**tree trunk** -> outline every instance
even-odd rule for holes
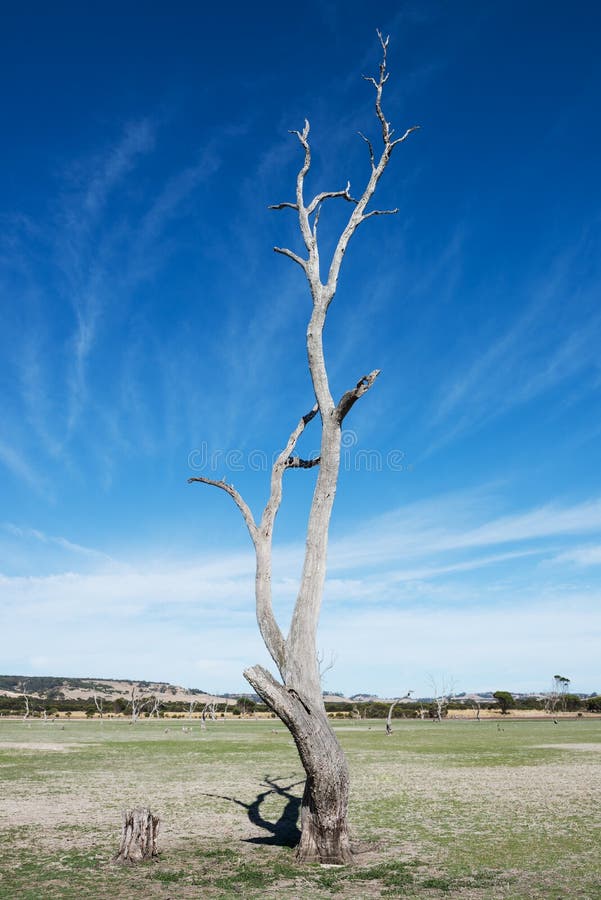
[[[137,808],[123,813],[123,822],[120,846],[114,862],[122,864],[131,865],[158,857],[157,839],[160,823],[159,817],[153,815],[148,808]]]
[[[297,850],[297,861],[302,862],[318,862],[324,864],[347,864],[353,861],[347,822],[350,779],[347,762],[341,747],[331,727],[321,700],[309,702],[292,689],[279,684],[269,672],[259,665],[245,671],[245,677],[265,702],[287,726],[293,737],[307,776],[301,807],[301,838]]]
[[[354,862],[348,830],[348,804],[350,780],[347,763],[338,741],[327,722],[320,732],[319,739],[303,745],[296,735],[293,726],[290,730],[294,737],[307,775],[301,808],[301,836],[297,851],[297,862],[314,862],[343,865]]]

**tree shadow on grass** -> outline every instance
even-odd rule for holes
[[[304,779],[283,786],[277,783],[282,778],[272,778],[266,775],[264,785],[267,789],[258,794],[254,801],[247,803],[234,797],[214,794],[205,794],[205,796],[218,797],[234,803],[244,808],[251,823],[268,832],[266,836],[256,837],[245,839],[248,843],[289,847],[295,847],[299,843],[301,832],[297,825],[301,803],[301,798],[291,793],[292,788],[305,783]],[[287,802],[279,818],[274,822],[265,819],[261,813],[261,805],[271,793],[286,798]]]

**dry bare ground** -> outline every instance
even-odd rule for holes
[[[289,736],[269,722],[217,722],[187,731],[171,722],[72,722],[62,731],[57,723],[0,721],[0,898],[106,897],[133,898],[289,897],[318,898],[424,897],[501,898],[601,898],[598,858],[601,799],[601,725],[600,721],[483,723],[469,722],[399,722],[388,739],[381,722],[346,724],[339,734],[349,755],[353,775],[352,822],[358,861],[354,869],[297,868],[294,863],[295,816],[302,787],[302,772]],[[162,817],[160,862],[133,869],[116,868],[109,862],[118,844],[121,810],[147,804]]]

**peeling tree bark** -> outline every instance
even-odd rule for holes
[[[301,131],[293,131],[305,156],[297,176],[295,201],[277,204],[274,209],[291,209],[296,212],[306,257],[286,248],[274,247],[275,252],[290,258],[304,270],[313,304],[306,334],[307,357],[316,403],[300,420],[272,467],[270,495],[259,523],[255,521],[251,509],[233,485],[201,476],[188,479],[220,488],[231,496],[243,517],[256,551],[255,595],[259,630],[281,676],[281,683],[260,665],[247,669],[244,674],[257,693],[288,727],[295,741],[307,776],[301,811],[301,839],[297,854],[300,861],[344,864],[352,861],[347,822],[349,775],[345,757],[326,715],[321,688],[317,643],[317,627],[324,588],[329,525],[338,482],[343,421],[356,402],[370,390],[379,374],[377,369],[364,376],[336,402],[331,393],[323,344],[323,333],[327,312],[336,292],[341,265],[349,243],[359,225],[372,216],[395,213],[399,210],[366,210],[396,146],[404,142],[417,126],[407,129],[401,137],[393,139],[393,131],[382,110],[382,92],[388,77],[386,57],[389,40],[378,33],[383,53],[378,78],[368,78],[376,92],[375,108],[383,144],[378,158],[370,141],[362,135],[368,147],[371,171],[362,194],[357,199],[351,195],[349,183],[344,190],[320,192],[307,203],[304,197],[305,178],[311,166],[308,120]],[[319,467],[308,522],[305,555],[299,589],[288,635],[283,635],[273,613],[271,579],[273,526],[281,503],[283,474],[288,468],[305,469]],[[321,278],[317,227],[322,204],[330,199],[342,199],[354,207],[334,249],[325,282]],[[319,415],[321,438],[319,458],[304,460],[294,455],[295,447],[306,426]]]

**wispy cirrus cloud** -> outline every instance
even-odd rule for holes
[[[101,467],[103,483],[111,477],[115,457],[126,447],[156,448],[167,426],[175,431],[188,416],[186,410],[177,411],[178,422],[169,425],[170,410],[182,402],[181,383],[193,384],[195,372],[182,371],[182,360],[188,358],[174,336],[152,334],[140,354],[135,351],[136,341],[145,339],[143,331],[128,340],[128,310],[134,309],[137,292],[159,275],[178,246],[169,232],[180,220],[195,214],[190,202],[201,186],[210,180],[221,163],[218,135],[190,154],[186,165],[174,166],[148,187],[145,180],[159,141],[161,123],[149,118],[126,123],[117,138],[98,152],[66,163],[56,177],[54,200],[45,219],[41,218],[33,229],[23,216],[14,219],[0,242],[0,292],[19,300],[10,307],[15,319],[14,328],[5,334],[7,368],[12,366],[10,404],[3,412],[8,432],[19,438],[15,447],[5,436],[0,462],[26,486],[42,485],[27,461],[32,446],[38,459],[50,460],[59,469],[76,475],[83,465]],[[162,403],[146,403],[148,416],[132,415],[132,397],[139,382],[146,382],[141,390],[160,395]],[[139,423],[147,437],[133,433]],[[195,392],[189,388],[183,395],[187,399]],[[81,451],[87,444],[89,451],[83,458]],[[137,371],[141,359],[145,370]]]
[[[600,368],[597,349],[601,340],[601,316],[597,311],[598,265],[588,260],[598,249],[599,241],[596,233],[591,231],[578,239],[548,266],[539,266],[545,273],[516,286],[516,296],[528,298],[520,313],[500,329],[495,326],[494,337],[490,338],[490,322],[487,328],[488,337],[472,340],[473,354],[471,361],[456,366],[455,373],[445,372],[445,378],[431,412],[430,427],[436,435],[428,451],[432,452],[452,440],[548,393],[570,384],[579,395],[598,389]],[[562,395],[559,406],[566,402]]]
[[[62,225],[55,234],[55,257],[65,281],[64,293],[73,310],[75,328],[69,341],[72,356],[67,377],[69,392],[67,430],[73,431],[87,398],[87,365],[94,346],[106,303],[111,296],[111,283],[114,291],[113,251],[115,225],[104,220],[104,212],[113,195],[135,168],[137,161],[151,152],[155,143],[155,126],[149,119],[126,124],[118,141],[90,160],[80,160],[67,175],[72,189],[64,192],[59,220]]]
[[[0,439],[0,460],[9,471],[19,479],[24,481],[37,492],[42,494],[46,493],[43,480],[39,475],[31,464],[26,460],[21,452],[4,441]]]
[[[594,544],[574,547],[567,551],[556,556],[552,561],[554,564],[570,564],[581,567],[587,567],[601,565],[601,544]]]
[[[336,647],[337,665],[327,684],[338,688],[395,693],[394,680],[410,672],[414,689],[427,692],[427,673],[443,667],[466,689],[497,687],[501,676],[508,689],[544,688],[554,665],[569,671],[582,690],[593,690],[601,628],[601,585],[578,573],[578,568],[600,562],[601,498],[579,503],[538,506],[509,515],[498,514],[498,497],[491,491],[463,491],[437,497],[375,518],[355,530],[333,536],[319,638],[322,648]],[[125,642],[129,644],[128,662],[137,678],[150,675],[189,682],[191,672],[198,672],[198,685],[212,689],[244,689],[239,672],[248,662],[267,661],[256,630],[253,593],[254,559],[251,548],[197,557],[193,563],[149,550],[144,557],[123,549],[117,561],[79,541],[8,522],[0,530],[29,550],[32,543],[62,553],[63,569],[50,568],[0,576],[0,624],[5,634],[36,618],[45,640],[27,644],[31,657],[44,656],[46,669],[78,672],[77,638],[93,627],[99,650],[90,660],[86,672],[113,674],[120,669]],[[273,591],[276,613],[285,631],[295,597],[303,553],[301,541],[278,547],[274,558]],[[161,673],[146,650],[161,643]],[[598,542],[585,547],[572,544],[577,537],[594,534]],[[72,651],[62,642],[62,632],[70,635]],[[203,665],[197,669],[195,661],[201,651]],[[358,674],[356,659],[363,660]]]
[[[28,527],[22,527],[10,522],[3,522],[0,527],[7,533],[13,536],[27,541],[31,540],[48,545],[55,545],[74,554],[79,554],[101,560],[112,561],[110,556],[100,551],[71,541],[61,536],[49,535],[40,530]]]
[[[319,637],[321,647],[336,647],[336,668],[328,677],[328,686],[349,691],[373,690],[385,695],[397,694],[396,681],[410,676],[413,689],[427,694],[427,673],[441,668],[452,673],[461,689],[497,689],[501,678],[508,689],[544,689],[554,666],[570,672],[575,688],[593,691],[598,667],[598,642],[601,637],[600,591],[573,586],[551,589],[546,585],[478,584],[441,581],[433,597],[430,584],[407,585],[399,594],[403,602],[394,606],[381,602],[385,573],[378,582],[328,581]],[[66,573],[38,578],[0,576],[0,592],[6,601],[0,609],[0,625],[7,641],[34,618],[39,627],[29,635],[25,656],[14,657],[13,669],[21,670],[41,655],[47,672],[114,676],[128,659],[129,675],[191,683],[191,673],[199,672],[193,685],[217,690],[245,688],[240,672],[248,663],[268,662],[257,632],[252,593],[252,571],[247,571],[247,560],[238,559],[238,572],[229,572],[228,557],[192,566],[165,565],[111,573]],[[79,651],[93,627],[95,639],[84,660]],[[293,587],[277,578],[273,586],[278,599]],[[157,672],[156,647],[162,647]]]
[[[478,552],[487,547],[541,543],[544,548],[546,539],[564,538],[601,531],[601,498],[569,505],[547,504],[528,510],[505,515],[491,515],[486,511],[497,502],[494,498],[481,491],[452,494],[413,504],[377,517],[362,528],[341,538],[334,538],[330,544],[329,565],[331,571],[377,565],[387,561],[423,558],[434,560],[441,554],[456,552]]]
[[[148,119],[126,123],[121,139],[113,146],[95,158],[91,165],[91,174],[86,177],[81,203],[81,208],[88,216],[83,222],[75,217],[75,212],[71,213],[70,219],[72,227],[77,231],[82,227],[86,228],[95,220],[105,205],[110,194],[133,168],[138,157],[147,154],[154,148],[156,135],[155,125]]]

